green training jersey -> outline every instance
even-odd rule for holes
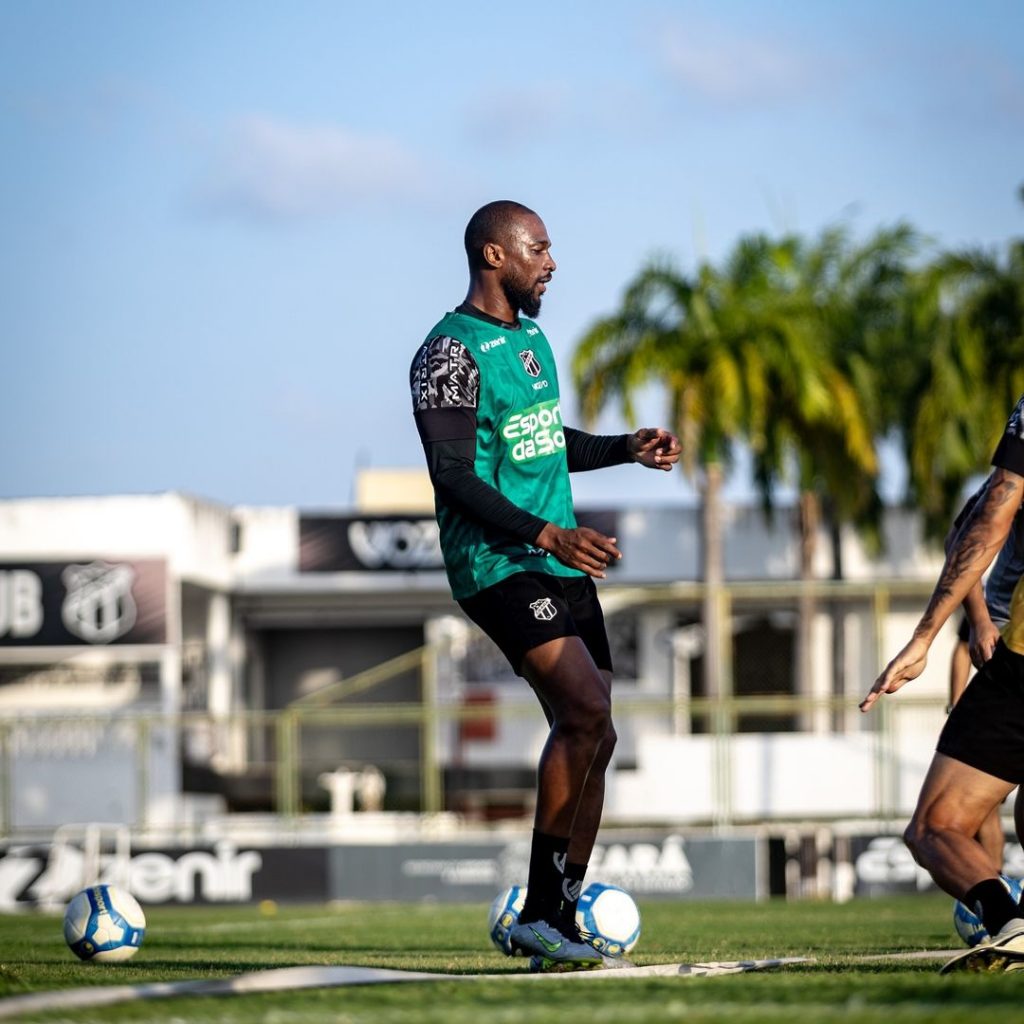
[[[564,528],[576,527],[566,456],[556,367],[549,343],[538,325],[524,318],[517,327],[501,325],[458,311],[449,313],[431,330],[413,362],[411,378],[415,409],[474,408],[476,423],[475,474],[521,509]],[[569,578],[584,575],[536,547],[451,508],[438,496],[435,504],[447,574],[455,599],[464,599],[516,572],[535,571]]]

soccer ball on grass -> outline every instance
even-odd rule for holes
[[[957,900],[954,903],[953,921],[955,929],[965,944],[972,947],[989,940],[990,936],[981,919],[961,901]],[[1019,904],[1022,896],[1022,881],[1000,874],[1000,879],[1006,887],[1012,899]]]
[[[641,925],[638,907],[629,893],[619,887],[595,882],[587,886],[579,900],[576,917],[581,933],[592,946],[606,956],[619,959],[634,948],[640,936]]]
[[[577,924],[586,941],[604,955],[615,958],[621,957],[634,948],[640,936],[640,917],[638,909],[632,897],[619,887],[596,882],[589,884],[580,897],[576,917]],[[510,932],[517,922],[525,900],[526,886],[512,886],[500,894],[492,903],[489,916],[489,935],[496,948],[506,955],[512,955]]]
[[[507,956],[512,956],[513,952],[510,942],[510,931],[517,923],[524,904],[527,890],[525,886],[516,885],[507,889],[496,897],[491,906],[489,916],[489,935],[496,948]]]
[[[106,963],[125,961],[136,953],[143,940],[146,922],[143,911],[133,896],[123,889],[108,884],[97,884],[80,891],[70,902],[65,911],[63,927],[65,940],[73,952],[82,960]]]

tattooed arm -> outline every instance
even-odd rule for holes
[[[1024,494],[1024,476],[1003,468],[995,468],[989,478],[984,492],[966,517],[949,548],[944,566],[927,607],[910,641],[881,674],[860,706],[861,711],[868,711],[881,694],[894,692],[921,673],[926,665],[928,650],[943,624],[968,595],[1005,541]]]
[[[945,564],[927,608],[913,636],[926,639],[930,644],[948,617],[967,596],[1003,545],[1010,531],[1024,491],[1024,478],[1006,469],[999,468],[993,471],[981,496],[967,515],[948,550]]]

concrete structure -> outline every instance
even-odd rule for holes
[[[545,729],[529,692],[451,603],[421,478],[392,480],[391,511],[382,510],[380,480],[360,487],[366,509],[311,514],[294,508],[229,507],[180,494],[3,500],[0,504],[0,751],[7,762],[5,830],[96,820],[174,824],[222,809],[266,809],[282,736],[252,717],[255,712],[278,712],[430,641],[437,648],[439,702],[490,706],[495,715],[479,722],[439,727],[437,740],[449,805],[455,789],[464,795],[459,810],[494,811],[494,795],[473,804],[474,789],[524,799]],[[878,755],[877,718],[863,719],[852,709],[877,672],[881,651],[891,656],[909,633],[942,560],[923,547],[915,518],[893,510],[886,519],[886,556],[871,560],[851,531],[841,537],[846,586],[819,603],[814,622],[814,712],[740,716],[727,773],[712,767],[723,757],[707,719],[689,712],[687,700],[700,697],[698,509],[626,507],[582,512],[617,536],[625,557],[601,587],[616,656],[620,743],[608,804],[609,820],[713,821],[725,805],[736,818],[874,814],[880,803],[900,811],[912,798],[938,722],[934,708],[910,715],[897,739],[905,767],[872,782],[864,766]],[[727,580],[732,587],[733,687],[737,694],[793,694],[792,654],[797,548],[788,513],[780,512],[769,527],[756,509],[727,508],[724,525]],[[317,781],[323,773],[378,767],[387,775],[389,805],[413,809],[423,732],[411,725],[329,727],[303,728],[303,802],[329,797]],[[421,696],[419,675],[406,670],[359,695],[361,703],[417,704]],[[940,644],[914,694],[944,701],[948,648]],[[140,763],[138,735],[124,729],[147,713],[145,763]],[[817,572],[824,580],[831,571],[830,541],[821,536]],[[888,610],[879,620],[873,587],[889,586]],[[179,714],[199,716],[179,732]],[[840,712],[824,703],[837,697],[846,703]],[[837,788],[829,777],[856,782]]]

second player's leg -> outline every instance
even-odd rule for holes
[[[1009,783],[940,753],[936,752],[922,788],[917,807],[905,833],[905,839],[916,860],[927,869],[937,884],[955,898],[962,899],[973,886],[998,874],[1000,868],[976,837],[982,825],[1014,787]]]
[[[1000,872],[1002,871],[1004,858],[1005,836],[1000,812],[1000,808],[996,808],[984,821],[976,836],[977,840]]]

